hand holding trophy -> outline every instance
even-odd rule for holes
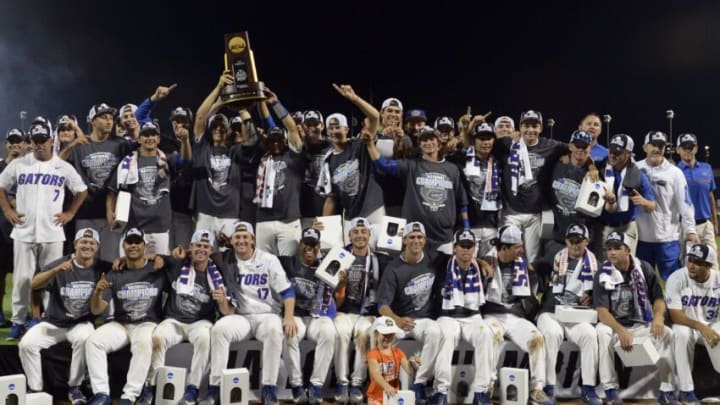
[[[237,110],[243,109],[260,100],[264,100],[266,97],[263,90],[263,83],[258,80],[253,52],[250,46],[247,30],[239,33],[231,33],[225,35],[225,71],[229,71],[234,80],[234,83],[225,84],[221,90],[220,97],[221,104]]]

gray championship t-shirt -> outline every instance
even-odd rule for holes
[[[608,309],[618,322],[623,325],[629,326],[639,322],[644,323],[642,319],[639,315],[639,310],[635,308],[634,299],[634,291],[633,282],[631,276],[631,271],[621,272],[624,279],[623,283],[615,286],[613,290],[608,291],[599,282],[600,271],[599,269],[594,278],[593,291],[593,301],[595,308],[603,307]],[[653,269],[647,262],[641,260],[641,266],[646,281],[649,304],[651,307],[656,299],[664,299],[664,294]],[[640,260],[634,257],[633,260]]]
[[[349,219],[359,216],[367,217],[383,205],[383,191],[372,172],[372,163],[365,145],[360,140],[349,140],[343,152],[330,154],[327,161],[331,175],[332,193],[335,197],[337,213],[344,213],[344,217]]]
[[[382,276],[378,291],[378,308],[388,304],[395,314],[401,317],[420,318],[433,318],[434,300],[439,299],[433,288],[435,284],[436,273],[428,257],[425,254],[421,261],[415,264],[409,264],[399,257],[389,264]]]
[[[322,211],[325,199],[315,191],[319,175],[324,162],[323,159],[325,155],[330,148],[329,142],[325,140],[319,143],[311,143],[305,142],[303,148],[303,152],[308,163],[305,171],[301,193],[301,214],[303,218],[322,216]]]
[[[242,146],[237,144],[230,146],[213,146],[207,133],[201,137],[199,142],[193,142],[193,167],[194,179],[191,200],[191,206],[196,212],[218,218],[239,218],[241,171],[240,167]]]
[[[568,227],[573,223],[581,223],[587,225],[591,222],[589,217],[576,211],[575,207],[582,183],[584,177],[587,172],[586,168],[580,168],[568,163],[558,162],[555,166],[552,175],[552,207],[554,218],[553,240],[564,244],[565,234]]]
[[[296,220],[301,218],[300,209],[300,201],[301,189],[307,161],[303,154],[292,151],[291,148],[287,148],[282,155],[272,157],[275,173],[274,191],[273,204],[272,208],[261,208],[258,204],[256,218],[256,222],[273,221],[283,221],[287,222]]]
[[[145,322],[159,322],[162,318],[162,294],[165,289],[167,276],[164,270],[153,271],[153,262],[148,261],[144,268],[131,270],[127,269],[106,273],[106,280],[112,285],[103,291],[103,300],[109,303],[112,298],[114,305],[114,320],[123,324],[137,324]]]
[[[470,170],[466,170],[466,157],[464,153],[455,153],[452,158],[453,163],[457,165],[462,177],[462,183],[467,193],[468,199],[468,214],[470,222],[472,228],[498,228],[498,219],[499,209],[497,211],[484,211],[482,207],[485,197],[486,180],[488,169],[488,162],[484,161],[476,160],[476,166],[477,172]],[[498,209],[502,207],[502,200],[497,202]],[[496,173],[499,181],[501,178],[501,173]],[[502,198],[500,191],[498,189],[498,199]],[[498,162],[498,172],[501,166]]]
[[[184,323],[192,323],[201,320],[205,320],[214,321],[217,310],[216,302],[212,297],[212,289],[208,281],[207,272],[196,271],[192,293],[178,292],[178,288],[179,278],[182,272],[183,265],[188,264],[184,260],[180,261],[170,257],[164,256],[163,257],[167,264],[167,275],[169,283],[169,294],[165,306],[165,317],[174,319]]]

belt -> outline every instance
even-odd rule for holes
[[[696,225],[700,225],[710,221],[709,217],[708,219],[696,220],[695,223]]]

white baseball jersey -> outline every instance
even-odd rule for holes
[[[647,164],[645,159],[636,164],[647,176],[654,190],[656,207],[650,214],[640,209],[637,215],[637,221],[639,240],[645,242],[668,242],[680,240],[680,224],[685,233],[695,233],[694,207],[691,201],[686,180],[682,171],[665,160],[658,166],[652,167]]]
[[[238,284],[232,293],[233,303],[236,307],[236,314],[256,314],[271,313],[280,314],[282,307],[280,294],[292,287],[288,278],[277,257],[261,250],[256,249],[252,258],[246,261],[238,260],[237,265],[237,270],[234,281]]]
[[[49,161],[38,161],[33,154],[29,153],[23,157],[13,160],[0,175],[0,187],[7,191],[16,185],[16,210],[20,215],[24,215],[24,224],[15,226],[10,236],[15,240],[28,243],[62,242],[66,239],[62,226],[53,224],[55,215],[63,212],[64,195],[66,186],[73,194],[85,191],[87,187],[75,169],[68,163],[54,155]]]
[[[707,282],[701,284],[691,279],[686,266],[672,273],[668,279],[666,285],[666,301],[668,309],[681,310],[689,317],[700,322],[708,324],[718,321],[718,310],[720,310],[720,272],[715,269],[710,269],[710,276]]]

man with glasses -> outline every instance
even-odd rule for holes
[[[681,159],[677,166],[683,173],[688,184],[688,188],[691,200],[695,210],[695,230],[701,242],[717,250],[715,237],[718,231],[717,215],[714,192],[716,188],[712,167],[707,163],[697,161],[696,156],[698,149],[698,141],[696,135],[689,133],[679,135],[677,142],[677,151]]]
[[[0,175],[0,206],[6,219],[14,226],[11,237],[14,241],[14,260],[12,328],[6,339],[10,340],[19,339],[25,328],[25,323],[30,296],[30,282],[37,268],[45,266],[52,261],[62,256],[62,249],[65,236],[63,228],[75,215],[87,196],[87,187],[75,169],[53,153],[53,133],[48,123],[32,125],[30,132],[34,152],[21,158],[14,159]],[[66,187],[75,195],[67,211],[62,211]],[[11,205],[7,193],[15,189],[16,205]]]

